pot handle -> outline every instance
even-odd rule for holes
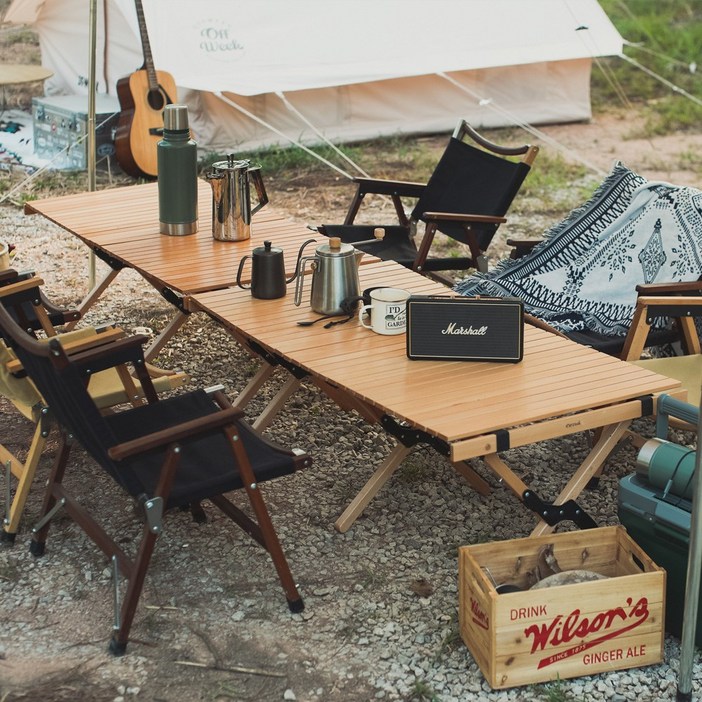
[[[308,244],[317,242],[315,241],[317,240],[312,238],[305,241],[301,246],[298,252],[297,260],[295,269],[292,276],[285,282],[288,284],[292,283],[300,273],[300,264],[302,257],[303,251]]]
[[[247,258],[252,258],[248,255],[246,255],[241,258],[237,271],[236,282],[239,287],[246,290],[251,289],[250,284],[248,287],[241,283],[241,276],[245,262]]]
[[[299,259],[297,269],[298,276],[296,283],[294,299],[294,306],[300,306],[302,299],[302,295],[304,283],[304,271],[307,261],[312,261],[313,263],[316,259],[316,255]]]
[[[249,168],[247,172],[250,179],[253,183],[258,197],[259,203],[251,209],[250,214],[253,215],[265,205],[269,202],[269,201],[261,175],[261,166],[255,166]]]

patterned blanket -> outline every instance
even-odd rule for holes
[[[457,283],[454,289],[464,295],[513,296],[523,299],[526,311],[563,331],[591,330],[608,335],[624,335],[629,328],[636,300],[635,286],[644,283],[698,280],[702,274],[702,191],[688,187],[678,187],[662,182],[650,182],[618,162],[586,204],[570,213],[567,218],[546,232],[545,239],[528,255],[520,259],[502,261],[494,270],[484,274],[477,273]]]

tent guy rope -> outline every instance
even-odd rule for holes
[[[300,142],[287,135],[248,110],[247,110],[220,92],[217,92],[213,94],[221,100],[263,126],[269,129],[279,136],[305,151],[348,179],[351,180],[353,176],[348,173]]]

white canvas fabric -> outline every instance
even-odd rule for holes
[[[232,101],[295,140],[318,142],[320,137],[280,98],[279,92],[328,139],[351,140],[396,133],[451,130],[460,117],[479,127],[525,122],[538,123],[586,119],[590,116],[589,79],[592,57],[622,53],[622,39],[595,0],[398,0],[203,0],[142,0],[155,68],[172,74],[179,88],[178,99],[189,105],[194,132],[201,147],[248,146],[286,142],[285,138],[230,106]],[[47,94],[86,94],[89,59],[89,3],[84,0],[14,0],[6,14],[6,21],[32,24],[39,33],[43,64],[55,72],[46,85]],[[116,81],[142,66],[143,56],[133,0],[97,0],[97,91],[115,94]]]

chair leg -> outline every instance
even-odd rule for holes
[[[128,582],[126,594],[121,608],[119,628],[114,631],[109,646],[109,652],[117,656],[125,654],[131,628],[143,587],[145,579],[157,539],[159,534],[152,531],[149,526],[145,524],[142,538],[139,547]]]
[[[23,465],[8,452],[7,460],[11,467],[5,479],[10,480],[10,472],[17,477],[17,484],[14,497],[6,516],[0,536],[0,540],[8,545],[14,543],[20,520],[33,482],[37,467],[46,443],[46,434],[41,422],[37,422],[28,454]],[[1,455],[4,457],[4,450]]]
[[[159,518],[157,522],[152,524],[147,520],[144,526],[143,534],[136,557],[131,565],[131,570],[128,574],[128,582],[127,591],[121,609],[119,626],[115,630],[109,645],[109,651],[114,655],[121,655],[125,652],[137,606],[139,601],[156,542],[162,530],[162,525]],[[170,493],[180,458],[180,448],[174,443],[167,453],[154,494],[154,499],[161,500],[164,505]]]
[[[243,444],[238,438],[236,430],[233,426],[227,428],[226,434],[238,464],[246,492],[257,519],[259,531],[264,547],[268,552],[272,560],[285,593],[290,611],[294,613],[303,611],[304,603],[295,583],[278,537],[261,493]]]
[[[40,523],[47,515],[49,515],[57,502],[57,498],[54,489],[54,485],[61,485],[65,472],[71,448],[70,443],[65,434],[61,433],[61,441],[48,482],[41,511]],[[42,556],[45,550],[45,544],[52,519],[50,519],[34,533],[30,546],[30,552],[35,556]]]
[[[295,583],[278,537],[263,499],[258,484],[251,486],[246,484],[245,488],[259,525],[264,543],[264,546],[270,555],[285,593],[290,611],[296,614],[304,610],[304,603]]]

